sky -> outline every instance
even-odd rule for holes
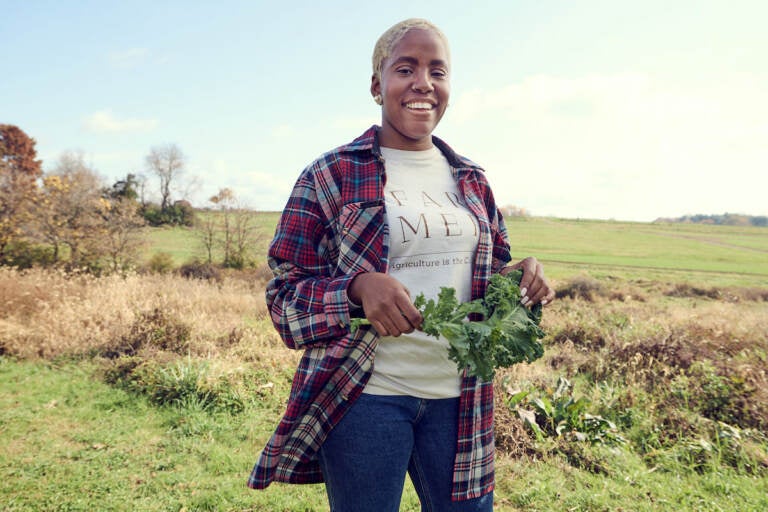
[[[499,205],[516,205],[537,216],[641,221],[692,214],[768,214],[768,6],[766,0],[463,0],[363,2],[294,0],[290,2],[162,0],[87,1],[0,0],[0,123],[17,125],[34,139],[44,170],[50,172],[63,152],[79,150],[109,185],[131,173],[150,176],[144,159],[152,148],[175,143],[187,158],[174,198],[185,196],[197,206],[210,206],[208,199],[224,187],[233,189],[242,203],[257,210],[281,210],[300,171],[321,154],[353,139],[380,120],[380,110],[369,92],[372,49],[381,32],[409,16],[427,18],[443,30],[451,44],[451,103],[435,133],[460,153],[484,167]]]

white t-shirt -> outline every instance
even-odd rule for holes
[[[385,161],[386,183],[384,188],[385,206],[390,238],[389,273],[407,287],[413,300],[420,292],[426,297],[436,299],[441,287],[454,287],[460,302],[468,301],[471,297],[472,266],[479,236],[477,221],[460,198],[450,166],[440,151],[435,147],[424,151],[408,151],[380,148]],[[373,373],[364,392],[381,395],[406,395],[424,398],[447,398],[460,396],[460,375],[454,362],[448,358],[448,340],[435,338],[417,330],[397,337],[381,337],[376,350]]]

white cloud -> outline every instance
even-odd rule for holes
[[[537,75],[498,90],[473,90],[455,98],[445,121],[446,138],[487,168],[499,202],[514,203],[532,210],[533,214],[644,220],[687,213],[721,213],[725,211],[766,214],[764,191],[768,186],[765,171],[768,167],[768,78],[756,76],[731,76],[715,83],[682,84],[643,74],[628,73],[567,78]]]
[[[98,111],[86,117],[83,123],[84,128],[88,131],[100,133],[107,132],[144,132],[152,130],[157,126],[158,121],[154,119],[134,119],[130,118],[122,119],[115,117],[111,110],[107,109]]]

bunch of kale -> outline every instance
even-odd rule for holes
[[[485,381],[491,381],[497,368],[509,367],[520,362],[531,362],[543,356],[543,346],[539,339],[545,335],[540,326],[542,311],[540,303],[528,309],[520,303],[521,297],[519,285],[523,271],[516,270],[503,275],[498,274],[491,276],[484,298],[459,304],[453,287],[441,287],[437,300],[427,299],[420,293],[413,302],[424,318],[420,329],[427,334],[436,337],[443,336],[449,343],[449,358],[456,362],[459,372],[468,367],[469,375],[478,377]],[[365,318],[355,318],[351,323],[352,333],[361,325],[371,325]]]
[[[470,375],[475,375],[485,381],[492,380],[496,369],[510,366],[524,361],[529,363],[543,356],[543,346],[539,340],[545,335],[540,326],[543,308],[538,304],[529,309],[520,303],[521,297],[519,284],[523,271],[517,270],[504,275],[497,274],[492,276],[484,298],[459,304],[453,288],[441,287],[437,302],[432,299],[426,300],[421,293],[413,303],[422,312],[423,320],[421,330],[429,335],[437,337],[441,335],[449,341],[449,357],[456,362],[460,371],[467,367]]]

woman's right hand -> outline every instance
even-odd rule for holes
[[[394,278],[387,274],[376,272],[369,272],[360,274],[353,279],[347,291],[349,297],[351,301],[362,306],[366,317],[380,336],[392,336],[396,337],[404,333],[409,333],[420,326],[422,318],[420,313],[413,304],[408,289]]]

